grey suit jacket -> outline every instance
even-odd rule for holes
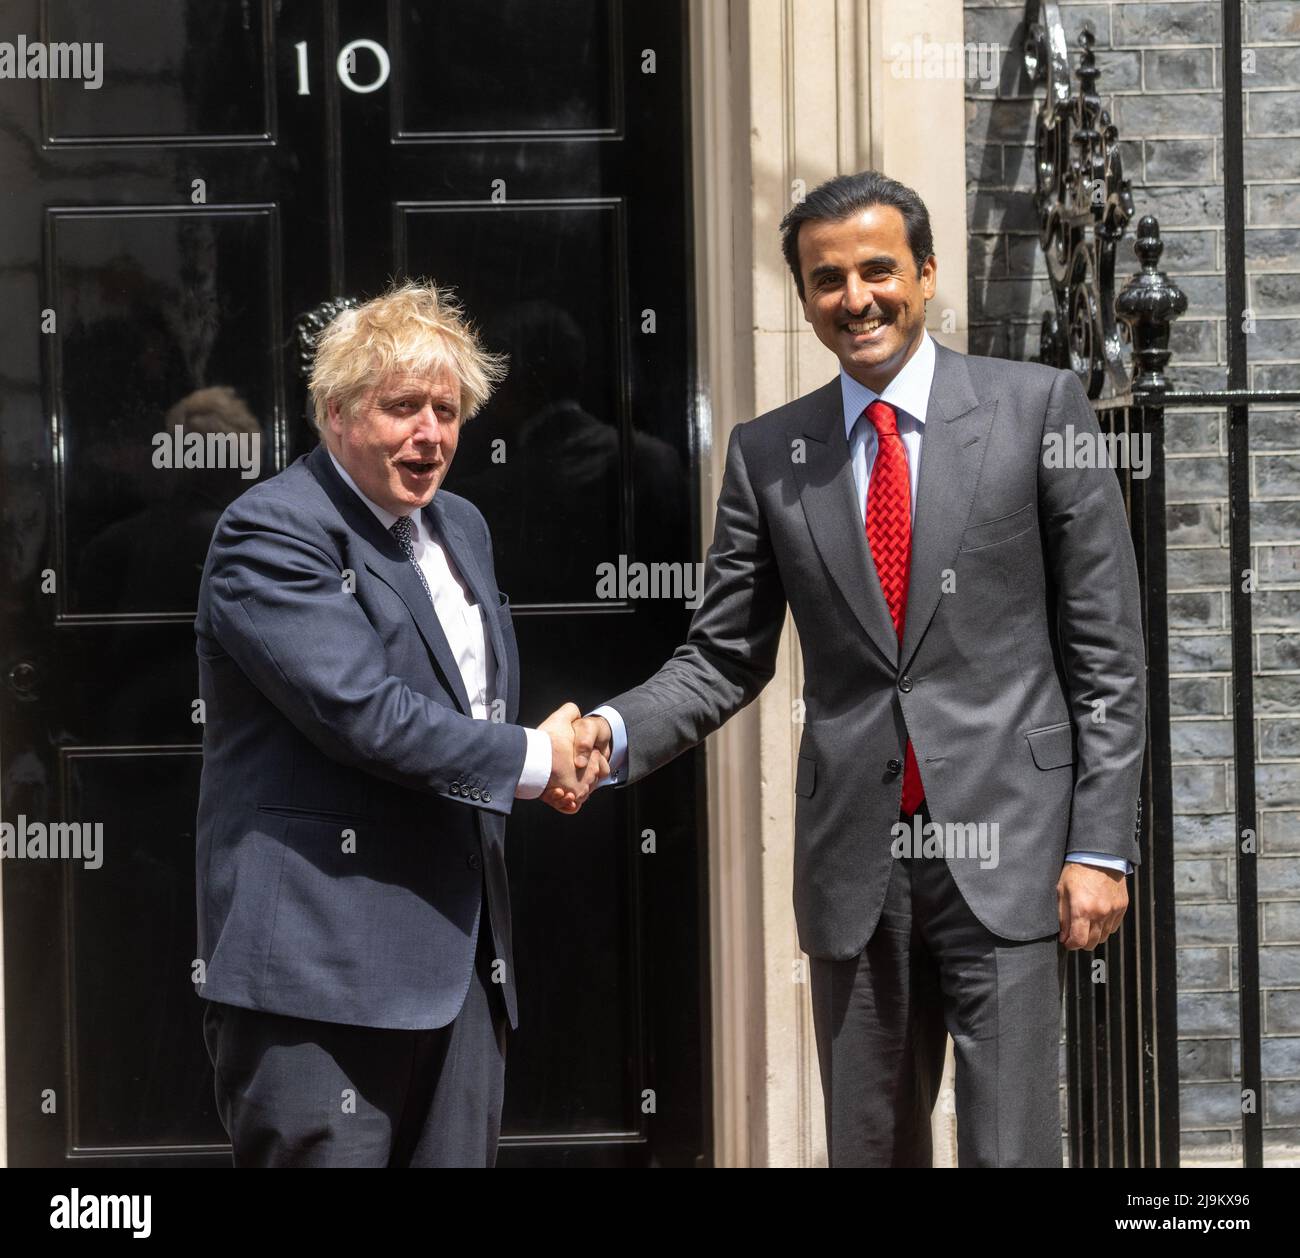
[[[794,903],[801,946],[813,957],[846,958],[861,950],[875,929],[885,894],[900,803],[904,746],[911,736],[933,821],[996,833],[996,866],[971,858],[948,861],[971,910],[993,933],[1016,941],[1043,937],[1059,929],[1055,887],[1067,851],[1105,852],[1137,863],[1136,810],[1145,743],[1145,665],[1137,569],[1118,478],[1112,468],[1045,467],[1042,444],[1047,433],[1099,433],[1092,407],[1074,373],[1033,364],[969,356],[939,346],[922,445],[904,638],[898,643],[867,543],[853,480],[838,380],[732,430],[701,602],[684,643],[649,681],[609,700],[628,729],[625,783],[633,783],[700,741],[753,699],[771,677],[787,605],[797,626],[804,664],[804,719],[796,773]]]
[[[207,970],[196,990],[207,999],[315,1020],[400,1029],[436,1029],[457,1017],[472,978],[478,931],[491,930],[493,955],[505,962],[503,991],[512,1026],[517,1023],[504,827],[525,762],[527,734],[517,723],[519,661],[509,604],[497,586],[487,525],[472,503],[441,488],[423,514],[481,604],[505,720],[475,720],[456,661],[416,569],[361,499],[341,479],[321,445],[276,476],[249,489],[223,513],[204,569],[196,624],[200,693],[207,708],[197,834],[198,953]],[[480,919],[485,896],[491,922]]]

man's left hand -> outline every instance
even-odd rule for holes
[[[1057,884],[1058,912],[1060,926],[1059,941],[1069,950],[1094,950],[1119,928],[1129,903],[1126,878],[1122,872],[1089,865],[1075,861],[1066,861]]]

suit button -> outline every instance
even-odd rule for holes
[[[913,688],[912,678],[906,675],[900,679],[898,686],[899,690],[905,693],[910,692]]]
[[[480,789],[476,787],[471,789],[469,793],[471,798],[476,801],[480,799],[481,795]]]
[[[480,868],[481,861],[479,855],[476,853],[471,853],[467,858],[467,864],[470,869],[476,870]]]
[[[887,771],[891,774],[896,774],[903,769],[903,761],[896,759],[890,759],[886,764]]]
[[[486,803],[490,803],[492,799],[491,793],[485,789],[482,793],[482,801]]]

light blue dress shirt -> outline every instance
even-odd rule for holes
[[[915,353],[879,395],[841,370],[840,379],[845,428],[859,506],[865,530],[867,489],[879,442],[875,427],[863,414],[868,405],[879,397],[895,409],[897,428],[908,457],[913,516],[915,512],[923,436],[936,359],[934,342],[926,331]],[[591,714],[604,716],[610,724],[612,739],[610,763],[611,775],[602,785],[621,784],[626,762],[626,728],[619,712],[605,704]],[[1129,873],[1133,872],[1130,861],[1106,854],[1081,851],[1067,854],[1066,859]]]

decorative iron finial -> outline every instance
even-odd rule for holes
[[[345,296],[327,299],[298,316],[294,324],[298,353],[298,372],[304,379],[309,376],[313,365],[319,337],[332,320],[345,310],[357,308],[361,303],[358,298]]]
[[[1172,320],[1186,312],[1188,301],[1185,293],[1157,267],[1164,248],[1157,219],[1146,214],[1139,222],[1135,247],[1142,269],[1130,278],[1116,301],[1116,310],[1133,348],[1133,390],[1146,392],[1163,391],[1170,386],[1164,372],[1170,357],[1169,343]]]

